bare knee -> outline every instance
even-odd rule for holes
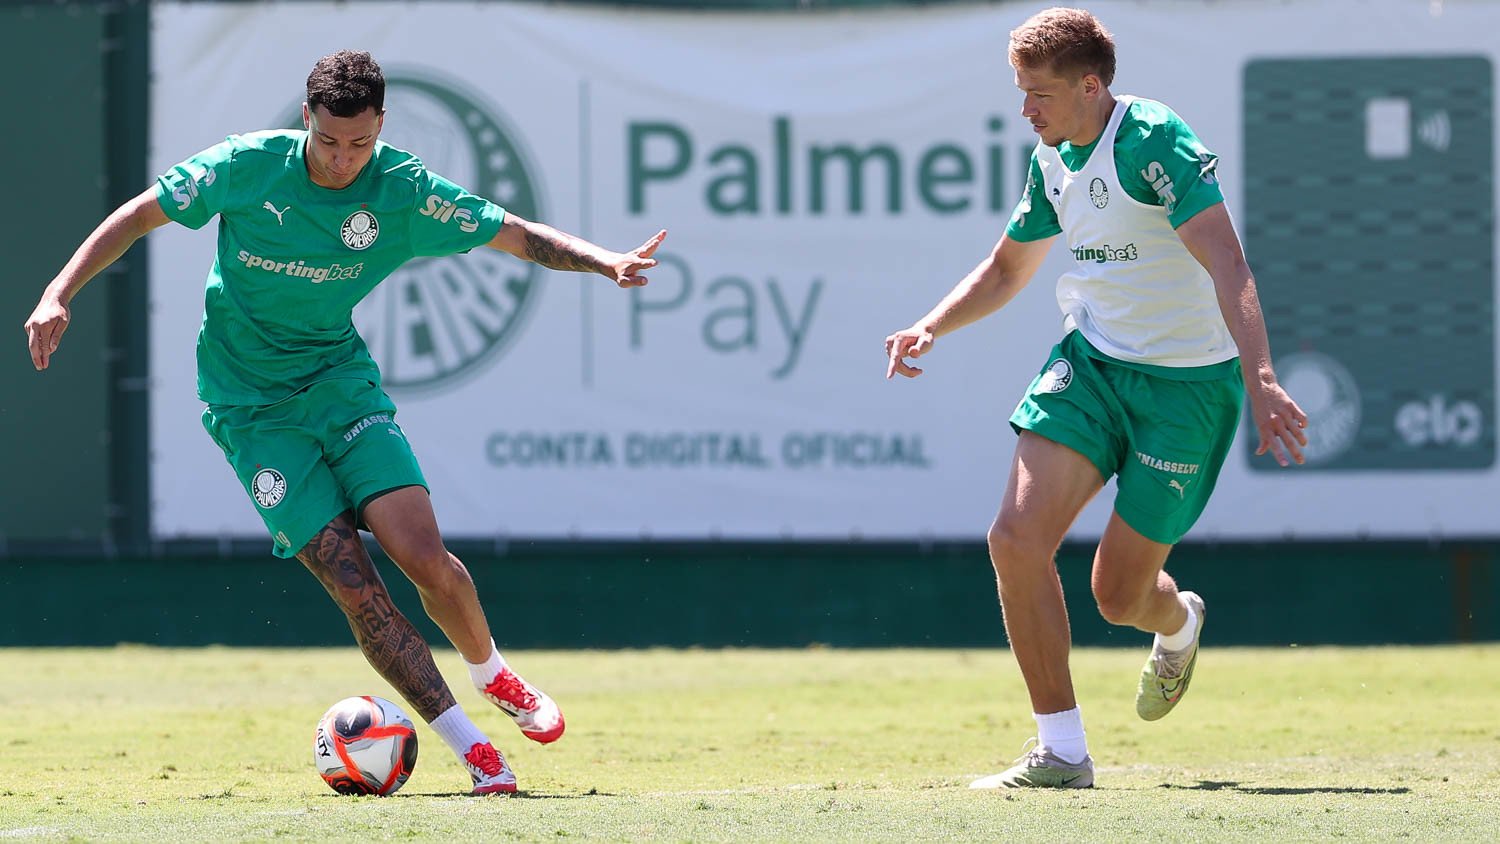
[[[1144,605],[1146,594],[1143,590],[1116,583],[1103,582],[1096,580],[1093,584],[1093,592],[1100,615],[1110,624],[1120,626],[1133,626]]]
[[[1003,515],[992,524],[987,536],[990,558],[1002,588],[1007,580],[1023,576],[1028,572],[1050,571],[1052,558],[1056,550],[1055,546],[1028,534],[1017,526],[1017,520],[1008,518]]]
[[[473,581],[466,567],[440,543],[427,547],[415,549],[396,562],[424,595],[435,596],[446,598],[474,590]]]

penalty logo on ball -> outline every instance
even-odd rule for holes
[[[254,498],[261,507],[268,509],[273,508],[281,502],[287,492],[287,484],[283,475],[275,469],[269,468],[263,468],[254,475],[251,482],[251,491]]]
[[[417,737],[411,721],[399,707],[388,700],[371,696],[345,698],[330,708],[319,721],[314,737],[314,761],[320,775],[329,786],[341,794],[389,795],[400,789],[414,771],[418,750]]]

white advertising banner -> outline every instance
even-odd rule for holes
[[[1072,257],[1058,244],[1031,285],[1004,311],[939,341],[918,380],[884,380],[883,337],[922,315],[993,247],[1020,193],[1033,139],[1004,50],[1008,32],[1034,9],[1014,4],[786,13],[667,12],[537,3],[163,3],[153,6],[151,171],[159,172],[229,134],[290,124],[315,59],[347,46],[372,51],[389,78],[384,140],[420,155],[431,169],[511,209],[622,251],[668,229],[649,287],[623,292],[600,278],[544,271],[490,250],[412,263],[386,281],[356,314],[431,485],[440,523],[449,537],[903,539],[982,538],[1000,500],[1016,438],[1006,420],[1062,329],[1052,287]],[[1220,177],[1259,274],[1283,381],[1313,415],[1314,461],[1286,471],[1250,454],[1245,430],[1191,539],[1496,535],[1494,442],[1492,66],[1500,5],[1342,2],[1096,3],[1091,7],[1117,36],[1120,68],[1113,89],[1166,101],[1221,158]],[[1352,163],[1351,184],[1384,165],[1418,168],[1401,195],[1414,206],[1446,201],[1420,179],[1455,162],[1474,201],[1451,269],[1351,254],[1351,269],[1422,294],[1383,340],[1391,375],[1374,372],[1338,320],[1367,304],[1361,284],[1333,290],[1339,256],[1304,261],[1309,295],[1268,262],[1299,256],[1299,183],[1323,159]],[[171,225],[151,235],[152,496],[156,538],[263,535],[255,510],[199,422],[193,349],[215,234]],[[1457,83],[1439,108],[1392,88],[1363,94],[1361,60],[1398,58]],[[1382,221],[1363,218],[1386,188],[1365,182],[1324,215],[1379,234]],[[1448,272],[1473,282],[1453,308],[1478,324],[1444,335],[1445,279]],[[1112,485],[1077,523],[1075,537],[1098,536],[1109,514]]]

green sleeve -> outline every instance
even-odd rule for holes
[[[411,244],[414,256],[443,256],[467,251],[487,243],[498,233],[506,215],[504,209],[436,174],[424,170],[418,176],[417,204],[410,217]]]
[[[1117,168],[1122,185],[1131,196],[1143,202],[1165,206],[1170,224],[1175,229],[1203,210],[1225,201],[1216,174],[1218,156],[1207,149],[1182,119],[1167,107],[1153,101],[1139,100],[1133,103],[1117,147]]]
[[[1045,195],[1045,186],[1036,154],[1034,150],[1029,164],[1026,186],[1005,230],[1006,236],[1013,240],[1023,242],[1040,240],[1061,233],[1061,227],[1054,207]]]
[[[230,175],[235,152],[240,146],[236,137],[232,135],[223,142],[202,151],[169,169],[156,179],[156,195],[158,203],[169,218],[192,229],[200,229],[229,205]]]

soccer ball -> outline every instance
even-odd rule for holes
[[[315,764],[324,781],[339,794],[362,794],[389,795],[399,790],[413,772],[417,758],[418,742],[412,722],[396,704],[378,697],[360,696],[347,698],[333,705],[321,718],[316,729],[313,751]]]

